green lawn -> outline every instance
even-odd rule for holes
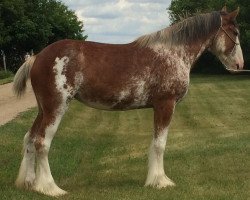
[[[71,193],[59,199],[120,200],[167,200],[250,200],[250,76],[199,76],[195,75],[191,79],[191,84],[188,95],[177,107],[170,129],[165,157],[165,167],[167,175],[176,183],[176,187],[161,190],[143,187],[147,172],[147,152],[151,140],[152,126],[152,109],[118,112],[110,112],[91,109],[75,101],[71,105],[69,110],[65,116],[55,137],[50,152],[50,164],[54,178],[58,185]],[[14,183],[21,159],[22,138],[30,126],[36,114],[35,109],[21,115],[10,123],[0,127],[0,199],[52,199],[33,192],[16,189]]]

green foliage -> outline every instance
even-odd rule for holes
[[[14,74],[13,76],[7,78],[1,79],[0,80],[0,85],[6,84],[12,82],[14,78]]]
[[[64,4],[57,0],[1,0],[0,5],[0,49],[4,50],[7,58],[8,58],[7,63],[8,67],[19,67],[21,61],[25,52],[29,52],[32,48],[35,53],[39,51],[46,46],[58,40],[67,38],[84,40],[87,36],[83,36],[83,23],[77,19],[77,17],[74,12],[68,9]]]
[[[241,37],[240,35],[241,44],[243,51],[245,62],[245,66],[250,67],[250,22],[249,24],[250,18],[250,5],[248,0],[209,0],[205,1],[187,0],[172,0],[169,10],[170,17],[172,24],[180,20],[180,16],[189,16],[195,14],[193,13],[210,12],[215,10],[220,11],[225,4],[228,9],[232,11],[238,7],[240,7],[240,11],[239,15],[237,19],[240,29]],[[208,59],[203,56],[196,66],[195,71],[197,72],[204,71],[204,67],[206,72],[214,73],[223,72],[221,65],[214,57],[210,55]],[[208,60],[210,61],[208,64]]]
[[[3,79],[8,78],[13,76],[13,73],[10,71],[0,71],[0,79]]]
[[[13,80],[14,74],[10,71],[8,71],[0,70],[0,85],[12,82]]]

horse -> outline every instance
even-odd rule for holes
[[[163,188],[176,185],[165,173],[163,156],[166,144],[169,126],[176,105],[184,97],[188,90],[191,68],[204,51],[208,50],[218,57],[228,70],[242,70],[244,63],[243,56],[239,40],[239,29],[235,19],[239,12],[239,8],[229,13],[225,7],[221,10],[208,13],[195,15],[156,32],[142,36],[130,43],[124,44],[109,44],[65,39],[49,45],[36,55],[32,56],[20,67],[15,76],[13,87],[15,94],[20,97],[24,94],[27,80],[30,77],[32,86],[38,104],[38,113],[31,128],[24,136],[23,151],[23,157],[15,184],[20,188],[25,188],[51,196],[58,196],[68,193],[57,186],[52,176],[48,159],[48,155],[52,140],[63,116],[66,111],[71,100],[75,99],[93,108],[114,111],[124,111],[133,109],[152,108],[154,112],[154,124],[152,142],[149,149],[148,172],[145,185],[157,188]]]

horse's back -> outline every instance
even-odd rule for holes
[[[137,48],[133,43],[127,44],[109,44],[76,40],[72,40],[66,39],[54,43],[50,45],[43,49],[40,53],[36,55],[36,59],[32,68],[30,76],[32,82],[45,82],[53,82],[55,74],[55,69],[58,60],[60,64],[64,64],[63,69],[63,73],[66,77],[66,78],[70,79],[74,76],[79,72],[83,73],[85,77],[90,79],[94,77],[99,77],[99,79],[105,79],[106,83],[110,79],[114,82],[116,77],[119,77],[119,80],[127,74],[137,73],[142,67],[142,63],[137,61],[136,61],[135,57],[141,57],[141,55],[138,55],[139,50]],[[60,60],[67,60],[67,63],[60,62]]]

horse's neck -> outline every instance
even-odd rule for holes
[[[196,42],[196,44],[191,44],[186,46],[185,51],[189,53],[193,58],[191,65],[192,66],[199,58],[204,52],[207,48],[208,49],[211,44],[213,39],[211,37],[203,40],[201,40]]]
[[[176,65],[180,64],[189,70],[191,69],[193,65],[199,58],[203,53],[209,46],[211,43],[211,37],[203,40],[199,40],[194,44],[178,45],[169,47],[171,46],[168,45],[159,43],[153,46],[153,50],[161,57],[164,59],[166,59],[167,63],[171,63]]]

